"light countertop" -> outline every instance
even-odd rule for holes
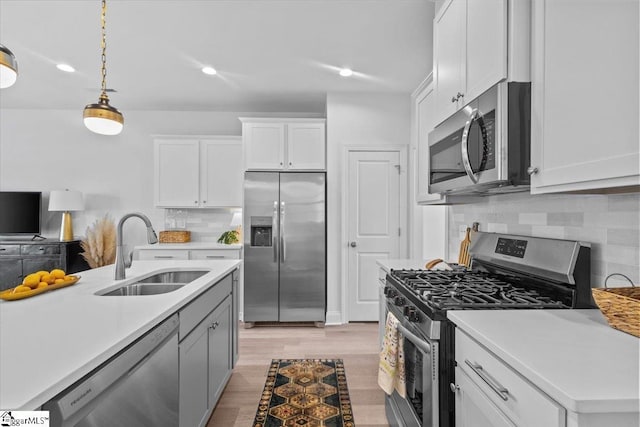
[[[375,262],[388,273],[389,273],[391,269],[399,270],[402,269],[413,269],[420,270],[425,269],[425,264],[431,260],[415,259],[380,259]],[[436,270],[446,269],[446,263],[441,263],[432,268]]]
[[[570,411],[581,413],[610,412],[638,412],[640,408],[640,391],[639,372],[640,339],[609,327],[604,317],[598,309],[592,310],[485,310],[449,311],[447,315],[458,327],[492,352],[548,395]]]
[[[114,281],[114,265],[77,273],[81,278],[77,284],[17,301],[0,301],[0,409],[34,410],[108,359],[185,305],[240,265],[241,261],[227,259],[210,261],[134,261],[133,266],[126,271],[127,279],[120,281]],[[137,277],[168,269],[207,270],[207,274],[179,289],[165,294],[134,297],[102,296],[94,295],[97,291],[132,282]]]
[[[219,250],[238,250],[242,249],[243,244],[224,244],[213,242],[189,242],[185,243],[161,243],[135,246],[133,250],[139,250],[150,249],[157,250],[161,249],[172,250],[177,249],[196,250],[200,249]]]

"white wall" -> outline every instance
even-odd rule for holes
[[[327,323],[341,323],[348,320],[343,310],[344,302],[342,299],[344,274],[343,253],[347,242],[343,241],[342,228],[342,212],[343,160],[345,145],[410,145],[410,108],[411,100],[409,94],[403,95],[392,94],[330,93],[327,97],[327,204],[328,208],[327,229],[328,241],[327,254],[327,280],[328,284],[327,301]],[[404,247],[401,256],[406,256],[408,248]],[[406,171],[403,176],[407,177]]]
[[[74,235],[83,236],[87,227],[97,218],[109,213],[116,221],[125,212],[139,211],[149,216],[157,230],[162,230],[164,225],[164,211],[153,207],[153,150],[151,134],[204,134],[241,135],[241,126],[236,113],[188,112],[175,112],[161,111],[149,112],[131,111],[125,112],[125,128],[119,136],[104,136],[93,134],[83,126],[81,110],[21,110],[3,109],[1,113],[0,136],[0,190],[27,190],[43,192],[43,213],[42,234],[48,237],[57,237],[61,214],[47,211],[49,190],[66,188],[83,191],[86,202],[86,211],[74,213]],[[127,223],[125,237],[131,245],[145,243],[144,227],[134,220]]]

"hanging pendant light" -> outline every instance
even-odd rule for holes
[[[102,54],[102,66],[101,71],[102,77],[101,92],[98,103],[86,105],[83,114],[85,126],[93,132],[105,135],[117,135],[122,131],[124,123],[123,115],[114,107],[109,104],[109,99],[106,93],[106,35],[105,31],[106,21],[106,0],[102,0],[101,26],[102,30],[102,38],[101,42]]]
[[[15,57],[13,53],[7,48],[0,43],[0,90],[12,86],[16,82],[18,74],[18,65]]]

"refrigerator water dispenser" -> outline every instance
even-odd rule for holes
[[[266,216],[251,216],[250,237],[250,243],[252,247],[272,247],[272,217]]]

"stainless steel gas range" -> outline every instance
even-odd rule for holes
[[[413,427],[452,427],[455,423],[454,389],[455,375],[454,325],[446,317],[447,310],[528,309],[564,309],[592,307],[590,279],[590,244],[573,241],[502,234],[477,232],[473,235],[470,250],[472,261],[470,269],[454,266],[452,270],[393,270],[388,274],[384,291],[387,311],[392,313],[399,319],[405,354],[407,397],[402,399],[396,392],[386,398],[386,413],[390,426]]]

